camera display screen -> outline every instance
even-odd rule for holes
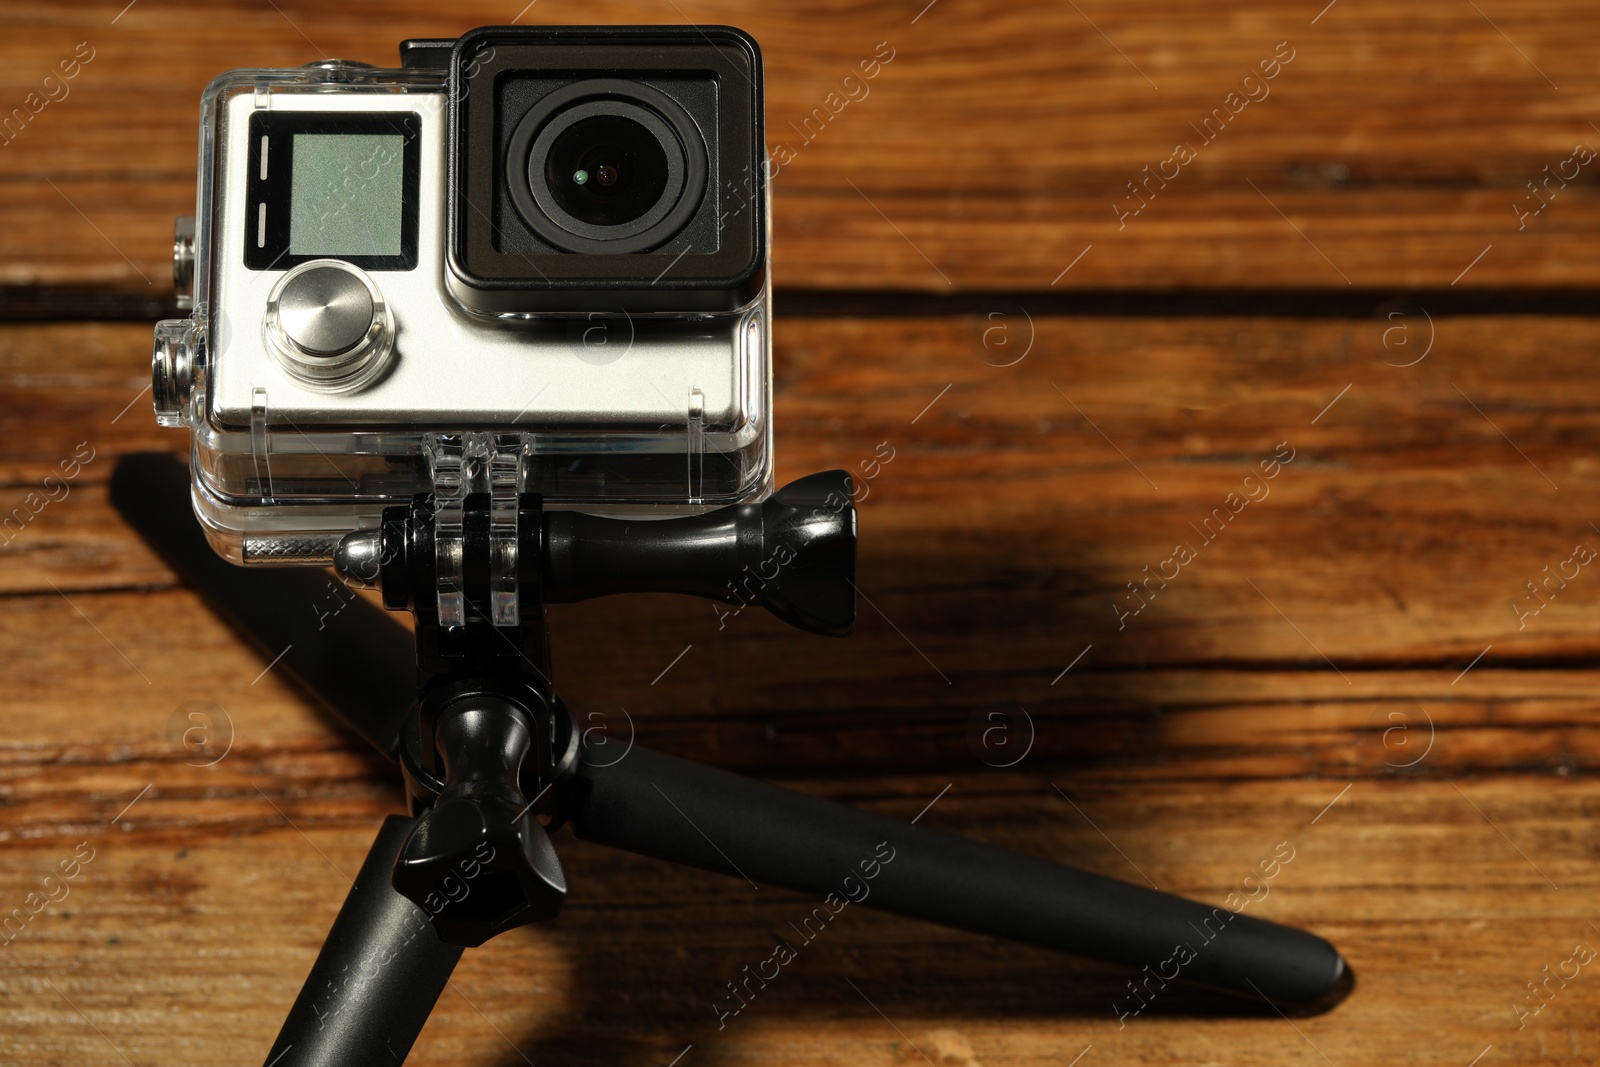
[[[253,270],[285,270],[314,259],[335,258],[367,270],[413,270],[417,265],[421,131],[420,116],[409,112],[284,111],[258,111],[250,116],[247,148],[243,249],[245,265]]]
[[[402,252],[403,164],[404,138],[397,134],[352,134],[298,133],[294,135],[290,204],[289,251],[294,255],[342,257],[349,256],[395,256]]]

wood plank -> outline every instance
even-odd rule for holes
[[[414,1053],[424,1063],[666,1063],[692,1044],[686,1063],[892,1064],[936,1056],[939,1064],[1063,1065],[1092,1044],[1094,1061],[1112,1064],[1394,1062],[1461,1066],[1490,1044],[1499,1060],[1593,1062],[1594,1005],[1580,980],[1568,983],[1519,1031],[1514,1007],[1530,982],[1597,937],[1588,922],[1600,872],[1585,839],[1569,832],[1600,800],[1595,782],[1512,778],[1493,783],[1363,783],[1318,819],[1330,782],[1126,787],[1077,798],[1093,825],[1052,796],[982,798],[965,779],[927,814],[929,823],[1133,880],[1142,872],[1165,889],[1219,901],[1281,840],[1295,853],[1251,913],[1309,927],[1339,943],[1358,974],[1357,993],[1328,1015],[1289,1022],[1252,1003],[1172,986],[1122,1029],[1109,1006],[1125,993],[1126,972],[1063,955],[973,937],[852,910],[720,1031],[710,1005],[727,979],[769,952],[775,932],[812,905],[803,897],[586,846],[559,835],[575,896],[559,920],[469,952]],[[61,902],[39,912],[6,947],[0,983],[8,1010],[0,1050],[9,1064],[254,1064],[272,1039],[378,821],[368,809],[325,823],[265,785],[283,815],[258,798],[255,827],[242,833],[176,831],[162,824],[162,803],[143,799],[120,821],[8,846],[0,902],[17,907],[80,842],[95,850]],[[910,818],[917,805],[899,801],[883,809]]]
[[[607,611],[552,616],[557,684],[583,723],[606,728],[621,750],[634,742],[743,772],[809,779],[842,795],[872,795],[859,779],[890,771],[936,775],[1012,767],[1032,789],[1063,768],[1084,781],[1223,782],[1316,776],[1387,779],[1497,771],[1583,774],[1600,767],[1600,721],[1594,709],[1592,668],[1528,670],[1480,664],[1455,685],[1456,670],[1350,670],[1344,678],[1326,669],[1096,668],[1080,663],[1056,686],[1047,681],[1056,665],[1005,633],[976,643],[972,662],[948,664],[952,685],[939,685],[896,663],[897,635],[872,633],[838,644],[786,633],[774,621],[704,641],[682,611],[643,609],[616,601]],[[282,776],[297,795],[335,804],[370,795],[373,787],[354,784],[378,768],[361,743],[324,720],[299,693],[187,592],[76,593],[7,599],[0,625],[11,683],[6,704],[9,731],[0,748],[0,833],[94,822],[152,780],[167,782],[180,796],[254,799],[250,775]],[[183,742],[192,723],[214,732],[209,748],[194,753]],[[665,677],[655,680],[683,647],[689,635],[696,645]],[[219,799],[208,818],[236,818]],[[231,774],[206,768],[226,753]]]
[[[998,10],[966,0],[944,0],[918,17],[903,4],[825,0],[782,6],[687,1],[671,10],[619,0],[536,10],[525,16],[556,21],[733,23],[749,28],[766,47],[770,143],[777,152],[775,278],[788,287],[972,289],[1446,286],[1492,244],[1460,284],[1488,288],[1593,286],[1600,277],[1591,249],[1600,229],[1600,193],[1585,176],[1529,191],[1572,157],[1577,143],[1600,147],[1592,121],[1600,95],[1586,79],[1599,12],[1579,0],[1414,7],[1344,0],[1314,21],[1301,3],[1255,0],[1220,20],[1209,5],[1169,0],[1131,10],[1100,0],[1073,7],[1035,0]],[[44,79],[84,41],[95,57],[0,150],[0,285],[80,285],[159,293],[167,287],[170,218],[193,209],[197,99],[212,75],[233,66],[295,65],[326,54],[390,64],[398,38],[446,34],[509,18],[504,5],[473,2],[444,11],[418,0],[381,5],[205,3],[124,6],[113,2],[0,11],[0,114],[25,105]],[[1150,179],[1182,141],[1196,153],[1170,180]],[[1242,82],[1277,52],[1294,57],[1268,82]],[[894,57],[868,81],[843,82],[876,52]],[[1219,107],[1228,121],[1219,131],[1201,125]]]
[[[992,696],[1029,704],[1090,643],[1083,668],[1274,664],[1333,671],[1426,666],[1452,678],[1492,643],[1485,666],[1592,661],[1600,632],[1587,570],[1570,561],[1579,542],[1600,545],[1600,467],[1596,467],[1592,332],[1581,318],[1450,318],[1435,322],[1433,352],[1411,368],[1384,365],[1412,357],[1384,332],[1405,328],[1419,346],[1429,325],[1339,320],[1037,318],[1032,350],[1012,367],[991,366],[1026,343],[1028,320],[1011,318],[779,320],[777,428],[780,481],[835,466],[863,476],[860,634],[846,647],[791,634],[755,615],[730,620],[734,641],[776,641],[848,663],[847,677],[901,677],[913,702],[947,688],[981,695],[997,673],[1013,688]],[[0,590],[17,594],[169,585],[167,572],[115,517],[103,495],[115,455],[138,448],[182,448],[182,434],[156,430],[139,394],[145,326],[20,326],[0,331],[0,396],[12,431],[0,439],[0,514],[14,517],[0,544]],[[603,602],[567,610],[577,632],[635,618],[641,637],[667,621],[708,655],[685,674],[709,671],[728,643],[710,604],[650,597],[624,607]],[[46,480],[86,442],[96,455],[57,503]],[[1282,445],[1296,456],[1271,481],[1243,481]],[[1187,567],[1171,562],[1178,543],[1196,554]]]
[[[397,39],[510,20],[734,22],[766,45],[771,138],[797,149],[776,180],[779,481],[837,465],[862,479],[859,632],[842,643],[800,634],[753,610],[725,622],[699,601],[653,595],[551,609],[558,684],[580,714],[599,713],[617,737],[1163,890],[1220,903],[1280,841],[1296,854],[1251,913],[1312,929],[1340,946],[1358,975],[1353,995],[1328,1014],[1288,1021],[1262,1005],[1174,986],[1122,1027],[1127,971],[853,909],[725,1028],[710,1005],[811,901],[556,837],[574,892],[561,918],[469,952],[414,1053],[424,1063],[989,1065],[1600,1062],[1597,1009],[1580,974],[1534,998],[1529,985],[1599,939],[1592,823],[1600,805],[1599,588],[1573,547],[1600,544],[1594,331],[1580,294],[1595,283],[1600,194],[1586,172],[1519,230],[1515,204],[1580,141],[1600,147],[1590,49],[1600,15],[1577,0],[1393,7],[1366,0],[1143,5],[816,0],[777,8],[730,2],[460,5],[111,2],[0,11],[0,121],[82,40],[96,57],[0,154],[0,310],[139,308],[166,293],[167,226],[193,203],[194,107],[205,80],[226,66],[299,63],[325,52],[387,63]],[[27,919],[0,934],[0,1061],[11,1065],[260,1063],[383,816],[403,805],[395,770],[319,714],[140,543],[109,507],[105,485],[118,455],[186,447],[148,413],[148,323],[0,327],[0,707],[0,915]],[[1113,202],[1285,38],[1296,58],[1198,157],[1119,227]],[[804,289],[811,316],[848,294],[1005,290],[1028,307],[970,297],[957,314],[797,318],[781,296]],[[818,132],[796,128],[882,40],[896,58]],[[58,904],[29,899],[77,848],[95,849]],[[1467,314],[1460,290],[1570,314]],[[1353,317],[1399,288],[1429,290],[1422,308]],[[1170,315],[1162,290],[1215,291],[1220,303]],[[1160,315],[1080,313],[1106,292]],[[1195,558],[1132,592],[1182,542]],[[1263,459],[1292,448],[1274,479],[1246,484]]]

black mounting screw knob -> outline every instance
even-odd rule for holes
[[[444,708],[436,724],[435,741],[445,767],[445,786],[434,805],[422,815],[402,850],[393,872],[393,887],[428,912],[442,940],[471,948],[510,928],[555,917],[564,901],[566,882],[558,857],[519,783],[523,762],[533,748],[533,733],[526,710],[498,696],[474,695]]]

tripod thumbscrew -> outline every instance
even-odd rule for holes
[[[334,554],[334,568],[346,585],[356,588],[374,588],[380,583],[382,558],[380,534],[378,530],[359,530],[346,535],[340,540]]]
[[[545,513],[544,595],[547,602],[571,602],[604,595],[644,591],[674,592],[709,598],[744,607],[758,604],[794,627],[831,636],[848,636],[854,625],[856,530],[853,483],[848,472],[837,470],[811,475],[793,482],[761,504],[735,505],[700,515],[667,520],[629,521],[568,512]]]
[[[480,694],[463,698],[441,711],[434,736],[445,768],[445,786],[434,805],[420,817],[394,867],[394,888],[428,912],[442,940],[471,948],[506,930],[556,916],[563,902],[567,886],[557,855],[518,783],[524,761],[533,749],[533,731],[525,710],[502,697]]]

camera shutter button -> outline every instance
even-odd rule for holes
[[[372,281],[359,269],[337,260],[316,260],[298,266],[279,281],[269,296],[265,327],[271,347],[284,369],[305,383],[327,388],[350,389],[365,383],[381,370],[392,347],[392,334],[382,298]]]
[[[374,307],[372,298],[363,282],[347,271],[331,267],[318,267],[294,277],[279,295],[279,319],[285,333],[300,348],[315,355],[335,355],[352,349],[364,338],[372,323]]]

